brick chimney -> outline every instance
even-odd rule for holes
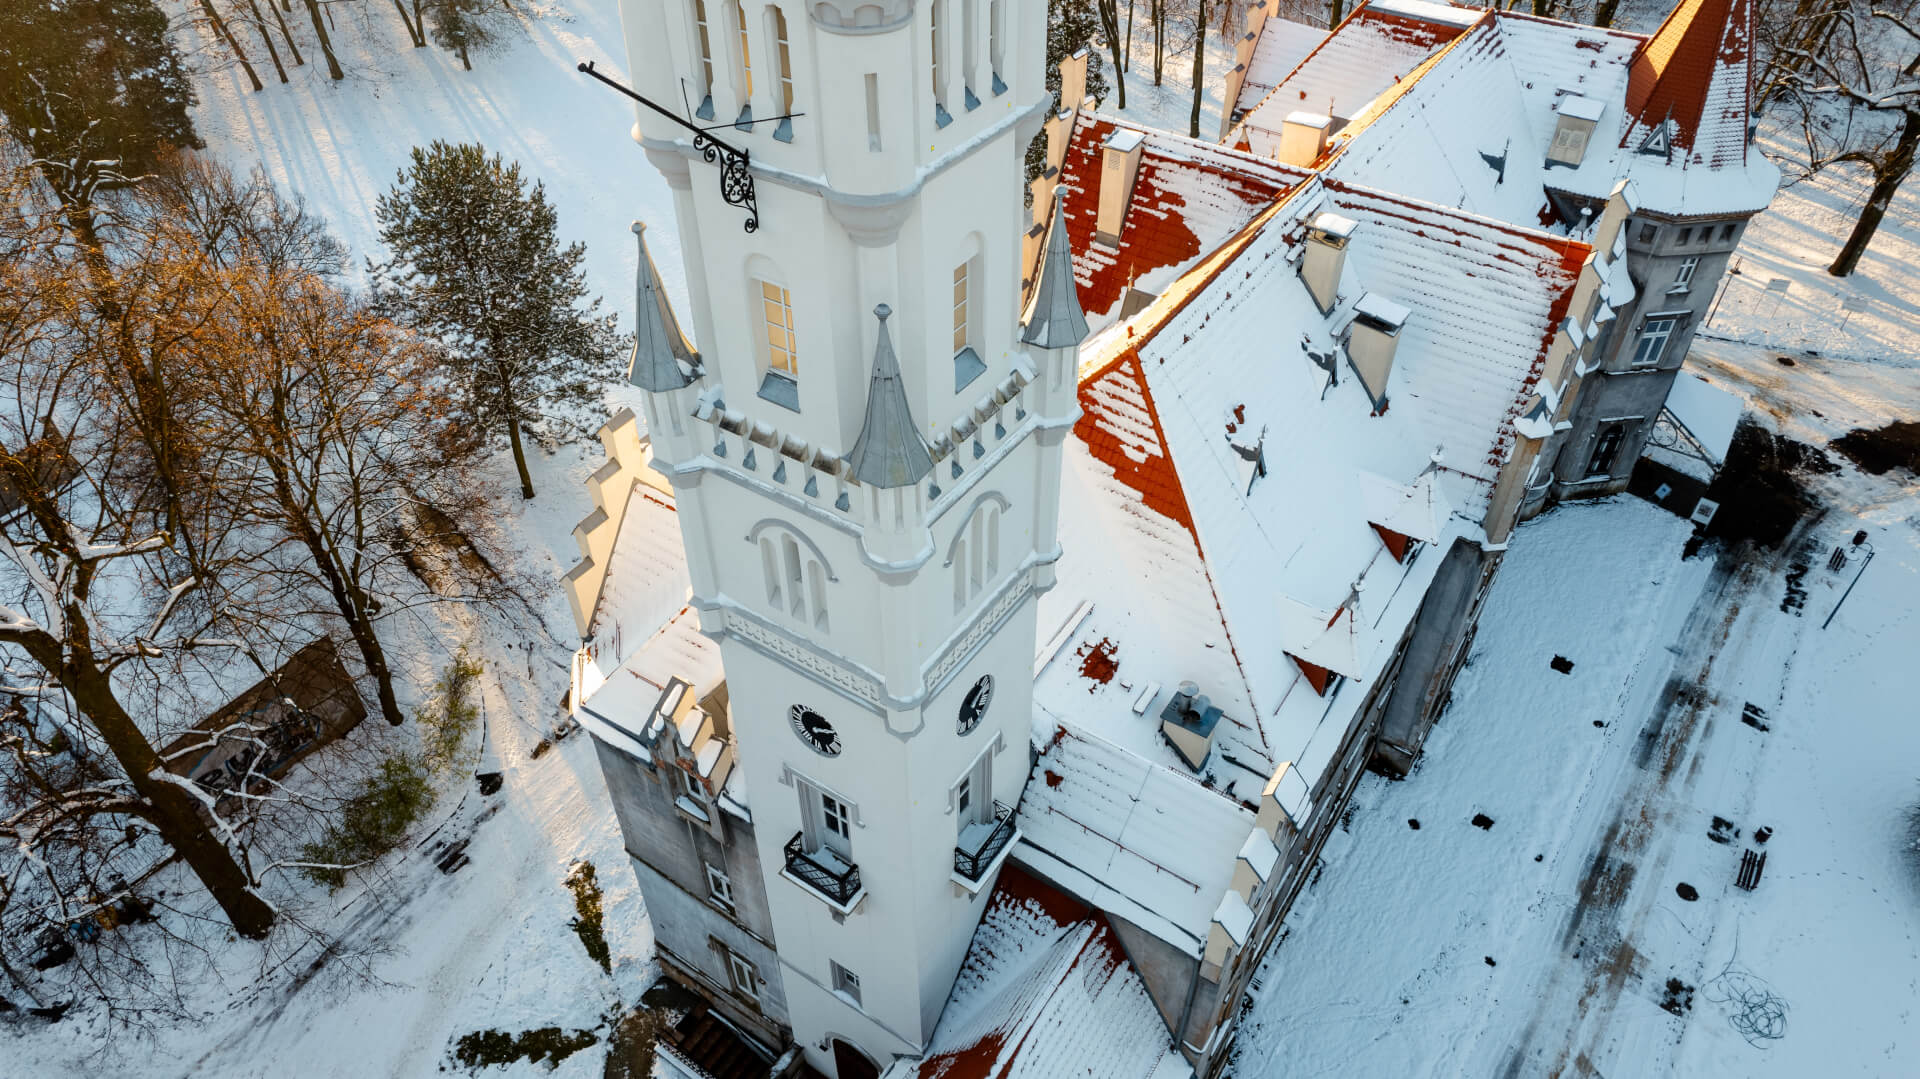
[[[1099,182],[1099,199],[1094,240],[1105,245],[1117,247],[1124,227],[1143,152],[1145,135],[1140,130],[1116,129],[1105,141],[1103,148],[1103,162]]]

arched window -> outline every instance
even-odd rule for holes
[[[694,42],[698,56],[696,71],[698,82],[696,89],[703,99],[697,115],[704,120],[713,118],[712,87],[714,78],[710,26],[706,0],[691,0],[693,21]]]
[[[817,546],[782,523],[769,519],[755,526],[749,536],[760,548],[767,605],[772,612],[824,632],[829,628],[827,583],[833,579]]]
[[[778,6],[768,5],[767,10],[767,27],[773,66],[774,115],[787,115],[793,112],[795,95],[788,26],[784,13]],[[775,140],[790,142],[793,136],[792,121],[786,118],[778,124],[774,132]]]
[[[1000,534],[1002,513],[1006,503],[1001,496],[991,493],[982,497],[958,531],[950,548],[948,561],[953,573],[954,604],[956,613],[962,611],[996,580],[1000,569]]]
[[[733,18],[737,41],[737,53],[735,57],[736,71],[735,85],[742,108],[741,117],[746,120],[750,115],[753,90],[752,63],[750,50],[748,25],[741,0],[732,0]]]

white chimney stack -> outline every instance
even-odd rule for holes
[[[1411,313],[1408,308],[1377,293],[1367,292],[1356,303],[1347,343],[1349,361],[1373,402],[1376,413],[1384,411],[1387,403],[1386,390],[1401,330]]]
[[[1099,197],[1095,236],[1096,242],[1117,248],[1124,227],[1143,152],[1145,134],[1141,130],[1116,129],[1106,140],[1103,149],[1103,164],[1099,181]]]
[[[1310,224],[1301,272],[1304,282],[1322,314],[1330,313],[1337,302],[1339,286],[1344,266],[1345,252],[1358,223],[1337,213],[1323,212],[1316,216]]]
[[[1285,164],[1309,169],[1325,150],[1332,119],[1327,115],[1302,112],[1294,112],[1287,115],[1282,123],[1280,143],[1275,157]]]

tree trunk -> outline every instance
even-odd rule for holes
[[[93,726],[128,777],[136,792],[152,806],[149,820],[167,843],[186,863],[221,908],[237,933],[257,940],[267,936],[275,918],[275,911],[256,893],[230,850],[218,839],[202,816],[204,804],[192,793],[168,779],[156,778],[165,772],[155,750],[113,694],[108,676],[100,670],[85,638],[60,642],[47,635],[43,647],[27,646],[28,651],[46,670],[59,672],[61,684]],[[68,606],[69,625],[86,634],[77,604]]]
[[[1600,0],[1599,4],[1593,8],[1593,25],[1601,27],[1613,26],[1613,13],[1620,9],[1620,0]]]
[[[1117,0],[1097,0],[1096,6],[1102,25],[1104,35],[1107,39],[1114,65],[1114,80],[1117,91],[1117,107],[1123,111],[1126,107],[1124,64],[1118,16]]]
[[[1343,0],[1330,0],[1328,28],[1338,27],[1344,16]]]
[[[1874,171],[1875,181],[1853,230],[1828,271],[1832,276],[1845,277],[1853,273],[1880,225],[1890,203],[1904,180],[1911,171],[1920,147],[1920,111],[1906,111],[1899,137],[1893,150]]]
[[[392,0],[400,16],[407,31],[412,47],[419,48],[425,46],[425,41],[422,28],[418,27],[409,17],[402,0]]]
[[[288,26],[279,6],[268,0],[268,7],[273,13],[280,30],[282,38],[288,49],[296,66],[304,66],[304,61],[291,34]],[[290,0],[282,0],[282,4],[290,3]]]
[[[1193,97],[1190,115],[1189,137],[1198,138],[1200,134],[1200,120],[1205,81],[1206,0],[1197,0],[1194,51],[1193,80]]]
[[[463,41],[458,48],[458,55],[463,65],[463,69],[470,72],[472,69],[468,54],[468,50],[466,45]]]
[[[1155,33],[1154,54],[1154,72],[1153,83],[1157,87],[1162,85],[1164,61],[1164,45],[1166,10],[1167,0],[1153,0],[1151,15]]]
[[[280,82],[284,84],[288,82],[288,76],[281,62],[266,25],[255,0],[247,0],[253,19],[253,23],[262,39],[277,73]]]
[[[239,43],[213,5],[210,0],[200,0],[200,6],[218,34],[226,40],[248,77],[254,92],[260,92],[265,88],[244,53]]]
[[[327,64],[330,78],[340,80],[344,78],[344,73],[339,64],[333,49],[317,0],[304,0],[319,41],[322,52]]]
[[[508,426],[511,447],[521,485],[523,499],[529,500],[535,497],[535,491],[532,484],[523,446],[519,419],[516,412],[509,411]]]
[[[1127,65],[1123,70],[1130,68],[1131,41],[1134,18],[1135,0],[1128,0],[1127,23],[1125,33],[1125,46]]]

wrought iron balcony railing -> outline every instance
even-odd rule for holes
[[[1002,802],[994,801],[994,821],[978,823],[963,831],[955,848],[954,871],[966,879],[977,883],[991,864],[1006,846],[1014,832],[1013,809]]]
[[[830,850],[823,849],[810,854],[805,850],[803,833],[797,833],[785,846],[786,867],[789,873],[838,906],[847,906],[862,889],[858,866],[845,862]]]

